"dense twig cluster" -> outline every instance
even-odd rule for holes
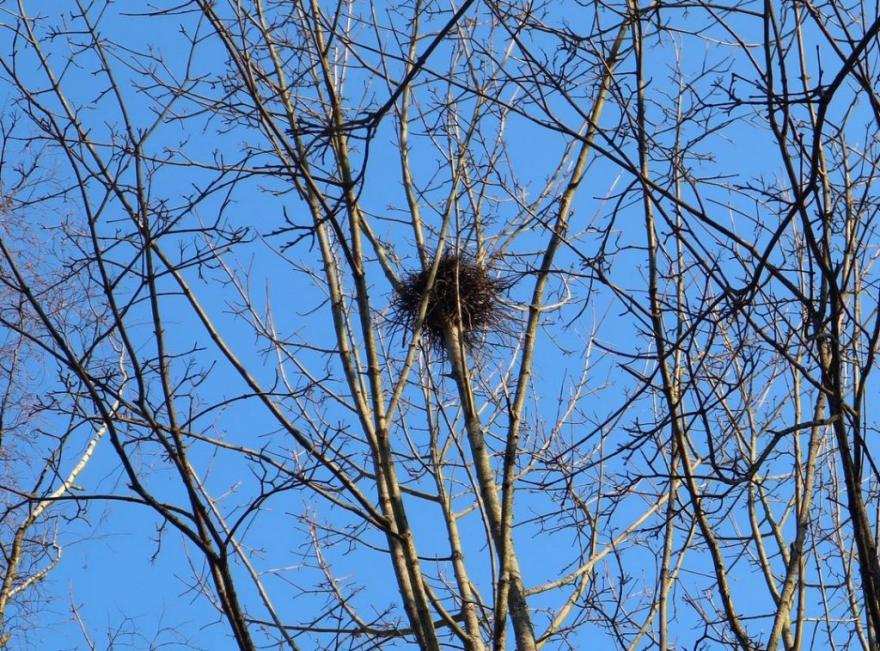
[[[429,292],[427,307],[422,329],[422,335],[429,345],[439,351],[445,351],[444,331],[448,323],[456,325],[466,346],[473,347],[477,342],[480,334],[498,328],[503,321],[504,311],[499,299],[506,286],[502,280],[493,276],[490,269],[470,256],[458,253],[447,253],[441,258],[433,284],[429,288],[430,268],[409,274],[398,288],[393,307],[392,319],[395,325],[401,326],[411,331],[415,330],[420,307],[425,294]]]

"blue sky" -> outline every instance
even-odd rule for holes
[[[560,474],[547,459],[571,445],[587,468],[572,478],[575,493],[602,513],[596,541],[600,549],[655,503],[666,483],[658,450],[667,448],[668,428],[645,435],[663,408],[649,392],[612,419],[654,369],[645,319],[626,309],[628,299],[645,305],[645,219],[634,179],[614,158],[636,159],[635,142],[623,125],[634,112],[632,57],[627,53],[600,124],[605,128],[574,204],[569,240],[560,251],[547,302],[568,301],[545,317],[526,415],[526,437],[539,449],[585,372],[582,394],[518,493],[516,538],[526,585],[540,584],[573,569],[576,538],[588,529],[570,524],[577,508],[554,520]],[[223,263],[189,268],[183,273],[222,336],[295,425],[310,433],[334,431],[355,457],[367,458],[357,420],[332,393],[348,398],[339,360],[325,351],[336,345],[316,248],[308,238],[286,249],[297,233],[280,233],[286,216],[296,225],[312,219],[287,178],[264,167],[277,163],[259,130],[248,124],[226,125],[220,111],[198,114],[196,102],[184,98],[175,106],[179,119],[162,119],[146,145],[157,161],[148,186],[151,209],[177,219],[178,229],[161,237],[165,252],[186,257],[207,243],[194,229],[218,222],[248,234],[223,254]],[[227,625],[192,587],[192,575],[204,573],[203,559],[147,507],[94,500],[79,519],[58,521],[63,560],[40,589],[47,602],[20,641],[21,649],[87,649],[69,605],[73,602],[97,648],[232,648]],[[726,31],[714,24],[697,37],[676,33],[646,40],[647,113],[656,137],[651,171],[664,178],[676,97],[690,117],[682,138],[692,141],[683,197],[761,248],[780,218],[756,188],[785,182],[760,106],[749,105],[756,73]],[[499,97],[512,111],[483,117],[482,137],[470,143],[471,191],[457,193],[455,216],[465,225],[472,220],[475,194],[491,247],[511,234],[511,224],[525,223],[504,253],[498,272],[516,281],[507,298],[520,308],[528,301],[533,277],[564,182],[536,204],[540,219],[527,219],[520,203],[534,202],[588,108],[597,73],[581,63],[582,76],[571,83],[571,101],[554,95],[544,108],[524,98],[524,84],[498,84]],[[238,400],[246,390],[167,275],[159,280],[174,380],[187,387],[176,407],[195,433],[309,465],[300,448],[252,395]],[[241,538],[284,620],[299,625],[321,614],[325,604],[308,590],[324,583],[313,549],[309,522],[346,529],[359,521],[296,485],[276,494],[244,521]],[[142,52],[151,51],[157,77],[182,79],[189,64],[193,92],[220,100],[225,56],[215,40],[205,39],[190,62],[184,33],[195,34],[197,17],[188,13],[163,18],[128,15],[131,6],[115,2],[100,20],[131,121],[141,129],[152,123],[160,91],[143,87]],[[410,154],[428,237],[434,239],[452,185],[448,153],[455,146],[439,127],[465,128],[476,99],[436,78],[462,51],[445,44],[436,51],[416,85]],[[69,164],[52,143],[38,149],[42,175],[71,190],[22,209],[38,237],[57,243],[41,260],[43,276],[73,268],[85,200],[102,210],[99,229],[107,239],[134,232],[122,209],[95,178],[78,197]],[[394,116],[389,114],[371,139],[358,200],[380,240],[388,244],[398,274],[418,267],[401,180]],[[75,31],[48,37],[66,17],[50,3],[31,3],[28,11],[48,17],[40,32],[68,99],[96,142],[119,142],[120,112],[93,57],[71,46],[85,37]],[[373,530],[353,546],[338,532],[328,533],[322,553],[366,620],[398,605],[388,556],[368,547],[385,543]],[[753,407],[746,429],[760,439],[793,423],[788,378],[768,355],[749,373],[755,393],[768,389],[753,406],[745,396],[731,397],[735,418],[719,407],[705,423],[694,420],[694,455],[707,455],[711,438]],[[596,568],[594,599],[621,589],[637,618],[651,602],[657,567],[659,516]],[[231,523],[259,493],[265,466],[193,437],[189,458]],[[710,560],[703,547],[688,542],[684,517],[674,545],[688,548],[674,599],[681,613],[670,624],[680,648],[711,648],[690,608],[714,596]],[[498,382],[520,350],[514,334],[476,355],[479,393],[492,436],[503,432],[504,403]],[[367,265],[376,329],[384,338],[386,386],[393,382],[400,363],[401,337],[385,323],[393,292],[375,259]],[[736,601],[746,616],[768,610],[770,598],[747,547],[742,558],[729,551]],[[152,493],[171,502],[182,501],[181,488],[159,446],[147,440],[131,447]],[[106,439],[77,482],[90,494],[130,495],[117,457]],[[448,548],[435,504],[409,496],[406,500],[421,555],[445,554]],[[755,262],[720,246],[716,233],[688,217],[692,242],[737,284]],[[487,597],[491,584],[483,525],[475,512],[460,519],[473,579]],[[408,452],[407,434],[424,451],[428,442],[417,384],[404,392],[406,416],[394,429],[396,451]],[[580,34],[595,20],[613,27],[616,15],[574,5],[547,9],[546,22]],[[346,81],[351,109],[382,104],[389,90],[365,68],[354,68]],[[138,285],[140,263],[121,271],[137,254],[137,241],[123,239],[106,253],[122,277],[116,293],[123,301]],[[126,324],[145,360],[155,352],[148,304],[142,295],[126,316]],[[239,160],[247,152],[248,173],[187,209],[187,200],[218,179],[216,160]],[[744,492],[717,505],[732,515],[718,518],[719,535],[737,537],[749,525]],[[554,36],[531,32],[522,41],[551,68],[567,69]],[[435,355],[422,372],[441,384],[438,400],[455,417],[456,396],[443,360]],[[479,49],[499,54],[510,36],[501,30],[477,33],[472,59],[490,65]],[[695,304],[717,290],[696,270],[687,273],[686,295]],[[605,244],[609,285],[590,279],[582,261],[596,256]],[[46,88],[31,54],[21,47],[20,76],[32,88]],[[398,470],[419,490],[434,490],[414,459],[400,460]],[[84,446],[94,428],[81,423],[70,436],[62,467]],[[695,338],[726,364],[721,334],[708,326]],[[590,622],[573,637],[575,646],[609,633],[599,614]],[[270,316],[281,341],[282,361],[253,323]],[[791,492],[779,481],[768,494],[773,512],[783,518]],[[266,618],[240,564],[239,590],[257,618]],[[40,392],[56,390],[64,371],[46,359]],[[738,15],[729,24],[754,39],[761,35],[757,16]],[[379,62],[370,30],[352,28],[365,44],[360,53],[372,64]],[[405,25],[383,3],[373,4],[383,28]],[[558,592],[534,598],[535,609],[559,607],[568,593]],[[870,118],[858,107],[844,131],[858,137]],[[830,109],[835,120],[853,103],[847,86]],[[47,409],[43,429],[65,428],[64,416]],[[454,504],[464,510],[473,501],[462,483],[453,485],[462,492]],[[748,630],[764,636],[771,622],[757,617]],[[39,130],[24,120],[17,133],[25,139]],[[694,30],[694,12],[671,17]],[[515,55],[504,67],[507,74],[524,70]],[[367,151],[362,142],[353,142],[357,167]],[[739,352],[762,342],[743,335]],[[521,327],[522,312],[512,307],[512,328]],[[727,107],[730,87],[744,103]],[[448,475],[464,482],[465,470],[455,466]],[[149,399],[161,406],[155,377]],[[790,458],[781,458],[778,473],[790,472]],[[546,125],[548,112],[556,115],[558,130]],[[451,107],[442,105],[445,92],[457,97]],[[119,178],[133,182],[133,169],[125,168]],[[29,196],[38,199],[46,186],[36,185]],[[822,605],[812,600],[807,611],[820,614]],[[252,302],[244,305],[233,277]],[[829,71],[835,58],[821,46]],[[108,342],[98,355],[113,359]],[[370,480],[358,478],[372,498]],[[7,28],[3,48],[13,47]],[[298,101],[308,107],[310,89]],[[3,169],[6,184],[16,171]],[[674,242],[667,227],[663,245]],[[726,490],[719,481],[706,490]]]

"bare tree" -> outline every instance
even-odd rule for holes
[[[12,637],[26,636],[29,626],[34,626],[41,598],[38,588],[62,558],[60,538],[66,522],[85,511],[86,502],[76,495],[78,477],[86,468],[107,428],[94,414],[91,401],[83,400],[78,383],[65,371],[54,377],[52,333],[41,326],[42,317],[65,321],[73,332],[92,340],[101,320],[88,307],[89,292],[78,281],[78,274],[59,265],[64,242],[50,232],[42,232],[32,224],[37,221],[48,227],[52,219],[31,210],[28,203],[55,183],[41,168],[33,154],[20,147],[22,140],[14,119],[3,122],[2,175],[3,200],[0,209],[3,251],[15,250],[16,265],[4,268],[0,298],[2,396],[0,400],[0,458],[3,464],[2,495],[2,582],[0,586],[0,646],[5,646]],[[107,404],[113,417],[120,402],[110,399]],[[91,362],[100,363],[96,354]]]
[[[878,30],[876,7],[834,3],[667,3],[403,2],[392,4],[197,0],[137,7],[83,1],[61,11],[21,0],[3,5],[2,85],[12,101],[14,155],[3,158],[4,220],[0,243],[6,393],[2,450],[10,479],[3,482],[5,569],[0,614],[10,644],[9,598],[59,597],[49,571],[66,541],[90,535],[89,509],[138,514],[121,562],[148,558],[162,578],[122,606],[131,610],[185,593],[191,601],[189,620],[151,619],[152,641],[210,648],[222,639],[238,648],[693,649],[879,648],[878,473],[870,396],[880,325],[877,296]],[[79,630],[94,649],[95,613],[108,608],[97,588],[80,587],[69,625],[39,622],[44,632]],[[108,646],[151,638],[124,623],[108,631]],[[25,397],[23,377],[39,365],[47,370]],[[16,214],[33,228],[16,231]]]

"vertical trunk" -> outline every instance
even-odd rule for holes
[[[507,606],[510,611],[518,651],[537,651],[536,643],[514,544],[504,544],[503,537],[501,502],[498,493],[495,474],[472,392],[465,351],[461,341],[460,332],[456,326],[450,323],[445,334],[446,347],[458,389],[465,421],[467,436],[479,485],[481,499],[488,518],[496,550],[503,550],[504,557],[499,559],[500,564],[507,569],[508,591]]]

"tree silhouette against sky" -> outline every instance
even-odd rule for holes
[[[877,433],[873,404],[878,334],[879,19],[876,5],[794,2],[340,2],[185,0],[172,3],[46,2],[0,2],[0,129],[0,547],[0,636],[9,649],[104,648],[277,649],[877,649],[880,642]]]

